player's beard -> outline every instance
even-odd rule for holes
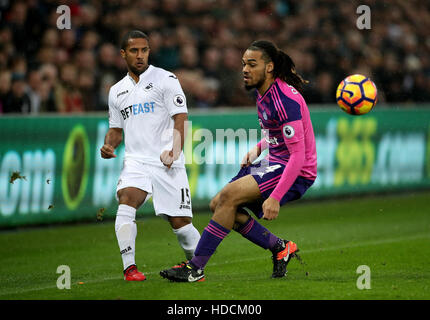
[[[245,89],[249,91],[250,90],[256,88],[258,89],[259,88],[263,85],[266,79],[265,76],[264,71],[261,76],[260,81],[259,80],[256,84],[250,85],[246,85],[246,84],[244,85]]]
[[[136,68],[133,66],[129,66],[129,67],[133,74],[136,74],[134,75],[138,76],[144,72],[148,67],[147,65],[144,69],[140,70]]]

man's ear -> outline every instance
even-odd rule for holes
[[[120,53],[123,59],[124,58],[125,58],[126,53],[124,49],[122,49],[121,48]]]
[[[270,62],[266,64],[266,72],[271,73],[273,73],[274,67],[274,63],[272,62]]]

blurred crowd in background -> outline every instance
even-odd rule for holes
[[[430,102],[430,2],[417,0],[370,1],[316,0],[107,0],[45,0],[0,0],[0,113],[16,112],[21,113],[106,111],[109,88],[127,74],[126,66],[119,53],[119,43],[123,34],[132,29],[142,30],[150,36],[150,63],[173,72],[177,75],[186,94],[189,108],[212,108],[222,106],[254,106],[254,99],[243,87],[241,72],[241,58],[244,51],[254,40],[265,39],[273,41],[293,58],[298,73],[310,81],[303,93],[308,104],[335,103],[335,91],[338,84],[347,74],[362,73],[372,78],[379,90],[379,101],[390,103]],[[357,7],[365,3],[371,8],[371,30],[359,30],[356,25]],[[67,4],[71,10],[71,29],[58,30],[57,25],[57,6]]]

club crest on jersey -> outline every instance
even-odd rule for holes
[[[148,91],[152,89],[153,87],[153,83],[149,83],[144,89],[146,91]]]
[[[265,111],[263,111],[263,116],[264,120],[267,120],[268,119],[267,115]]]
[[[178,94],[174,96],[173,100],[174,104],[178,107],[183,107],[185,104],[185,97],[182,95],[180,94]]]
[[[293,127],[292,126],[286,125],[283,129],[283,133],[286,138],[289,139],[291,138],[295,135],[295,131]]]

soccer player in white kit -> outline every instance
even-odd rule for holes
[[[200,237],[200,232],[192,225],[192,211],[190,193],[183,152],[185,126],[187,119],[186,99],[177,77],[166,70],[147,64],[150,50],[148,36],[139,30],[127,32],[123,39],[120,52],[128,67],[128,74],[109,89],[109,128],[101,152],[101,157],[107,159],[116,157],[114,151],[122,141],[123,133],[125,141],[125,154],[123,167],[117,185],[116,194],[119,204],[115,224],[115,229],[124,269],[124,279],[128,281],[142,281],[147,278],[138,270],[135,262],[135,241],[137,233],[135,218],[136,210],[152,196],[156,215],[165,217],[169,222],[185,254],[187,260],[191,259]]]

